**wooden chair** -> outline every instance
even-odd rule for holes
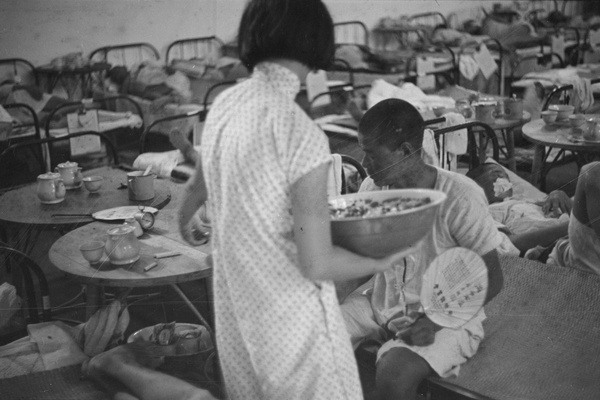
[[[6,282],[15,287],[17,296],[22,300],[21,308],[9,321],[7,325],[0,330],[0,345],[4,345],[27,335],[27,324],[50,321],[52,317],[50,305],[50,296],[48,283],[43,271],[37,263],[24,253],[0,243],[0,282]]]
[[[441,140],[443,136],[463,129],[467,129],[468,138],[467,151],[468,160],[466,162],[467,169],[471,169],[486,161],[488,157],[488,146],[491,142],[492,148],[492,158],[499,163],[500,146],[496,135],[493,129],[487,124],[477,121],[471,121],[457,125],[441,128],[433,129],[435,139],[438,145],[438,149],[442,155],[442,159],[441,168],[448,168],[448,157],[444,147],[444,141]]]

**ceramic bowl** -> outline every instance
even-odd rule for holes
[[[83,178],[83,182],[85,187],[89,192],[94,193],[100,190],[104,178],[100,176],[89,176],[91,177],[87,177]]]
[[[357,201],[371,204],[397,198],[414,199],[428,198],[430,201],[426,204],[388,215],[367,217],[346,217],[342,219],[332,218],[331,227],[333,243],[361,255],[373,258],[382,258],[414,245],[431,230],[439,207],[446,198],[445,194],[440,191],[424,189],[399,189],[393,190],[358,193],[334,197],[329,199],[330,209],[344,209]]]
[[[582,126],[585,122],[586,121],[586,117],[582,114],[573,114],[568,117],[570,123],[573,128],[578,128]]]
[[[553,111],[557,111],[557,116],[556,120],[560,121],[561,120],[565,120],[573,113],[574,109],[574,107],[570,105],[550,105],[548,109],[548,110]]]
[[[93,241],[82,244],[79,248],[83,256],[88,262],[93,263],[99,262],[103,256],[105,247],[105,243],[100,241]]]
[[[544,111],[542,112],[541,113],[541,117],[546,124],[550,124],[556,121],[557,120],[558,112],[556,111]]]

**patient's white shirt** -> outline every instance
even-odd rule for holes
[[[405,310],[408,305],[420,303],[420,294],[423,274],[436,256],[451,248],[462,247],[472,250],[481,256],[499,247],[502,243],[502,237],[487,209],[488,204],[483,190],[472,180],[461,174],[437,168],[438,174],[434,189],[446,193],[447,198],[438,211],[432,230],[424,239],[421,250],[414,255],[414,261],[406,258],[406,267],[400,266],[388,271],[376,274],[372,280],[373,287],[371,303],[378,324],[384,324],[393,316]],[[361,186],[360,192],[383,189],[376,186],[371,178],[367,178]]]

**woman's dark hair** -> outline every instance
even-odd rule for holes
[[[238,35],[238,45],[240,58],[249,70],[253,69],[256,64],[267,59],[280,58],[286,58],[298,61],[312,69],[327,69],[333,60],[334,50],[334,39],[333,22],[327,9],[321,0],[251,0],[246,7],[240,23]]]

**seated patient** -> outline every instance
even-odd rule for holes
[[[370,176],[362,183],[360,191],[407,188],[425,188],[443,191],[448,195],[438,213],[432,230],[421,243],[421,250],[393,269],[377,274],[345,298],[341,305],[343,316],[355,349],[363,342],[380,344],[377,355],[375,392],[367,395],[367,399],[415,399],[419,383],[428,376],[447,377],[458,373],[460,365],[475,353],[484,335],[482,321],[486,318],[483,310],[464,326],[455,330],[438,326],[422,313],[419,298],[423,273],[435,257],[450,248],[464,247],[482,256],[489,270],[489,287],[486,302],[498,294],[502,287],[503,280],[496,249],[502,242],[501,235],[487,209],[487,201],[482,189],[465,176],[426,164],[421,157],[424,128],[422,116],[410,103],[397,99],[387,99],[370,108],[359,122],[358,142],[365,153],[363,164]]]
[[[588,272],[600,274],[600,207],[597,206],[600,202],[600,162],[594,162],[583,166],[579,175],[576,188],[573,205],[568,227],[568,237],[559,239],[548,259],[547,263],[579,269]]]
[[[492,216],[500,225],[499,229],[506,234],[513,243],[522,253],[539,245],[543,247],[549,246],[559,238],[566,235],[569,217],[572,205],[571,199],[561,190],[552,191],[543,202],[530,201],[513,197],[513,191],[509,176],[501,165],[491,162],[482,164],[470,170],[466,175],[475,181],[484,191],[489,203],[489,210]]]

